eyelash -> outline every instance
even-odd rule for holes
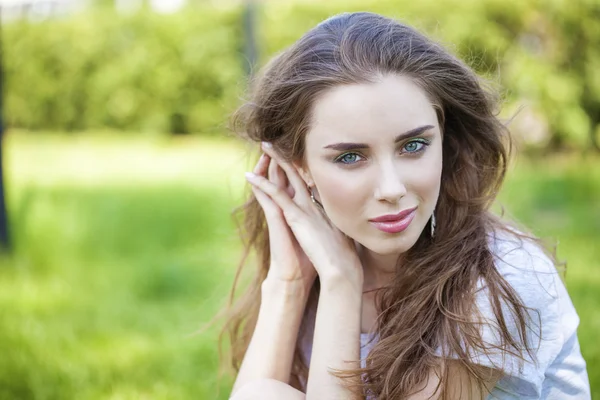
[[[408,144],[417,143],[423,145],[418,150],[410,152],[406,152],[411,156],[421,153],[426,150],[426,148],[430,145],[430,141],[422,138],[418,138],[420,139],[415,139],[408,142],[403,146],[403,150]],[[345,163],[341,161],[345,156],[350,155],[357,155],[363,157],[359,153],[355,152],[346,152],[337,157],[333,162],[347,165],[351,165],[356,164],[356,162],[350,163]]]

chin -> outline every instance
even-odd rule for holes
[[[364,247],[376,254],[383,256],[398,255],[404,253],[414,246],[418,239],[419,235],[407,233],[405,235],[401,234],[390,235],[386,238],[374,238],[372,237],[362,241],[357,240]]]

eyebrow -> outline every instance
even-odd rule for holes
[[[323,146],[327,149],[332,149],[340,151],[360,149],[364,149],[369,148],[369,145],[362,143],[355,143],[341,142]],[[397,143],[403,140],[417,136],[430,129],[435,127],[432,125],[426,125],[424,126],[418,127],[398,135],[394,138],[394,143]]]

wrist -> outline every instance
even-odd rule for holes
[[[285,304],[296,305],[304,307],[306,303],[309,294],[305,286],[302,281],[287,281],[281,280],[267,276],[267,277],[263,282],[261,286],[261,292],[263,299],[267,298],[271,301],[285,302]]]
[[[349,268],[338,268],[334,267],[322,268],[323,273],[319,274],[319,277],[322,289],[329,290],[354,290],[359,292],[362,294],[364,279],[362,264],[358,263]]]
[[[321,294],[330,293],[335,294],[339,293],[342,294],[358,294],[362,299],[363,283],[362,269],[361,274],[351,275],[345,275],[337,273],[330,274],[326,276],[320,276],[321,288]]]

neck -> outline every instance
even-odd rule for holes
[[[399,254],[389,255],[383,255],[372,252],[361,245],[359,245],[359,255],[363,266],[364,280],[363,290],[366,291],[380,288],[389,284],[395,275],[397,261],[398,261]]]

